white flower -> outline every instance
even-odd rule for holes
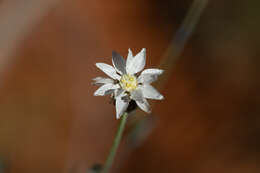
[[[126,60],[116,52],[112,52],[112,60],[113,66],[103,63],[96,63],[97,67],[111,78],[98,77],[93,79],[95,84],[102,86],[99,89],[95,91],[94,96],[103,96],[111,93],[115,100],[116,110],[116,114],[117,120],[125,112],[131,100],[134,100],[139,107],[146,112],[151,113],[150,106],[146,99],[151,99],[162,100],[164,97],[153,87],[150,84],[156,80],[158,76],[162,74],[164,70],[156,69],[147,69],[142,71],[145,66],[146,58],[146,49],[144,48],[135,56],[133,56],[132,51],[129,49],[127,60]],[[142,72],[139,76],[137,75],[141,70]]]

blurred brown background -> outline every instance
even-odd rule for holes
[[[36,0],[0,0],[0,7],[0,132],[0,156],[4,162],[6,173],[85,173],[94,163],[103,163],[111,146],[118,122],[115,118],[115,110],[108,97],[94,97],[93,92],[98,88],[91,85],[91,78],[104,75],[93,65],[97,62],[111,63],[111,53],[113,49],[126,57],[129,46],[136,53],[143,47],[147,47],[147,67],[158,67],[160,61],[192,3],[192,0],[167,0],[163,1],[149,0],[95,0],[62,0],[58,1]],[[136,116],[143,120],[147,119],[143,138],[135,144],[125,140],[122,144],[111,172],[130,173],[136,172],[163,173],[175,172],[184,173],[234,173],[256,173],[260,171],[260,117],[259,68],[260,62],[259,58],[260,2],[256,0],[247,1],[241,0],[233,1],[213,0],[208,3],[192,36],[181,55],[161,92],[165,96],[166,100],[153,102],[153,114],[145,117],[142,115]]]

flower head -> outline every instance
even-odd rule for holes
[[[146,59],[146,51],[144,47],[135,57],[130,49],[129,50],[127,60],[126,60],[116,52],[112,52],[112,62],[113,66],[103,63],[96,63],[97,67],[111,78],[98,77],[93,79],[95,84],[102,85],[94,93],[95,96],[103,96],[109,94],[111,94],[115,100],[116,108],[116,117],[119,118],[126,111],[131,100],[135,101],[139,108],[148,113],[151,113],[149,102],[148,104],[147,99],[152,99],[161,100],[164,98],[155,88],[151,86],[151,83],[155,81],[159,75],[163,74],[163,70],[157,69],[147,69],[142,71],[145,65]],[[137,75],[140,71],[141,75]]]

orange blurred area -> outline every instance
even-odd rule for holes
[[[35,0],[0,0],[0,145],[0,158],[3,162],[5,173],[84,173],[95,164],[104,163],[114,138],[119,121],[115,117],[115,109],[109,97],[94,97],[93,94],[97,87],[90,84],[95,76],[104,76],[102,72],[94,66],[97,61],[111,64],[112,49],[126,57],[130,47],[136,55],[143,47],[147,48],[147,67],[159,67],[164,56],[192,3],[192,0],[167,0],[163,1],[147,0],[107,0],[59,0],[55,1]],[[160,86],[160,91],[166,98],[162,101],[150,101],[153,105],[153,113],[146,116],[139,110],[129,118],[128,126],[111,172],[116,173],[159,173],[209,173],[258,173],[260,169],[260,130],[259,125],[260,121],[259,64],[259,31],[260,27],[258,7],[260,3],[256,0],[248,1],[239,0],[235,2],[221,0],[217,1],[209,1],[198,23],[179,58],[165,78],[167,79],[164,86]],[[131,127],[138,121],[142,122],[138,137],[131,136]]]

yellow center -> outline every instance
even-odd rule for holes
[[[122,76],[120,80],[120,84],[123,89],[129,92],[130,92],[136,89],[138,84],[136,77],[132,75],[126,74]]]

